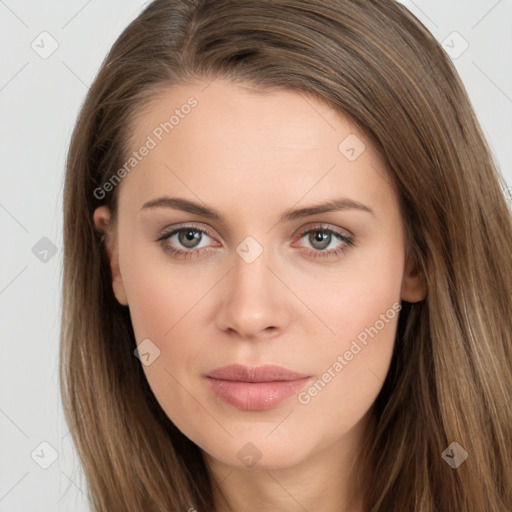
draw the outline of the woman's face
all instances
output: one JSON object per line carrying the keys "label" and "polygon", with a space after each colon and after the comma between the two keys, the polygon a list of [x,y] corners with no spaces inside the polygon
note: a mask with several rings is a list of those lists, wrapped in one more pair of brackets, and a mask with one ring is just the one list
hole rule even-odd
{"label": "woman's face", "polygon": [[[340,446],[360,432],[387,373],[391,359],[401,300],[421,300],[414,268],[405,261],[405,239],[398,198],[387,177],[385,165],[369,139],[343,116],[311,97],[288,91],[256,93],[219,79],[208,85],[200,83],[166,89],[139,117],[134,127],[133,148],[136,154],[119,186],[118,222],[107,241],[117,299],[128,305],[144,371],[157,400],[175,425],[213,459],[232,466],[258,466],[272,468],[295,465],[328,449]],[[101,206],[93,217],[98,227],[107,226],[109,211]]]}

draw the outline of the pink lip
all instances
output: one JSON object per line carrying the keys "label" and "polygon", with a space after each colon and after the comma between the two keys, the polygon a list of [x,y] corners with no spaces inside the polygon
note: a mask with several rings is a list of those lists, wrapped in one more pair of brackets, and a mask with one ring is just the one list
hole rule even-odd
{"label": "pink lip", "polygon": [[219,368],[210,372],[206,376],[207,381],[217,396],[229,404],[240,409],[253,411],[270,409],[276,406],[290,396],[298,392],[310,378],[310,376],[291,371],[279,366],[267,365],[251,368],[236,364]]}

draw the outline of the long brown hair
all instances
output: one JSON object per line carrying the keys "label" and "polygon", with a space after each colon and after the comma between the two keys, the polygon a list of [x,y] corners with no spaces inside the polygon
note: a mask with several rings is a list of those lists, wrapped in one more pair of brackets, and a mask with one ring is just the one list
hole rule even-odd
{"label": "long brown hair", "polygon": [[[92,220],[94,208],[106,203],[115,216],[118,186],[108,194],[95,194],[126,161],[136,114],[163,88],[199,78],[228,78],[260,89],[281,88],[313,95],[355,122],[379,148],[386,160],[401,201],[410,247],[429,290],[426,299],[416,304],[403,303],[390,370],[374,407],[375,424],[361,455],[357,478],[365,500],[365,512],[430,511],[501,512],[512,510],[512,220],[502,190],[505,186],[454,66],[434,37],[405,7],[392,0],[155,0],[124,30],[105,59],[85,99],[71,139],[64,190],[64,243],[63,306],[60,362],[62,398],[72,437],[82,462],[91,501],[96,512],[214,510],[211,479],[199,448],[176,428],[157,403],[133,350],[136,346],[128,309],[115,300],[108,260]],[[441,455],[455,441],[468,453],[468,458],[454,470]]]}

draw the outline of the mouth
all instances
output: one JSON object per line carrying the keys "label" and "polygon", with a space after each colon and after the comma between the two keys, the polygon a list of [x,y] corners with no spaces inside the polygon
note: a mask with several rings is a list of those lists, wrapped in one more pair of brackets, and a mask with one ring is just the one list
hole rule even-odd
{"label": "mouth", "polygon": [[311,378],[311,376],[292,371],[282,367],[273,365],[265,365],[257,367],[248,367],[241,365],[235,364],[222,367],[214,370],[205,375],[206,381],[217,397],[235,408],[250,411],[258,411],[271,409],[276,407],[286,399],[300,391]]}

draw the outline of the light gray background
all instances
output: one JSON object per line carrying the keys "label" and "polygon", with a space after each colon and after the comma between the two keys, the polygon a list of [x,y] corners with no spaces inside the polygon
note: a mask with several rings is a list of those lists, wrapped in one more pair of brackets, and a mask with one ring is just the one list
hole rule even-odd
{"label": "light gray background", "polygon": [[[0,512],[89,511],[87,491],[63,416],[58,393],[58,353],[61,299],[62,231],[61,205],[65,158],[70,136],[79,108],[104,56],[123,29],[142,9],[146,2],[141,0],[86,0],[36,2],[30,1],[0,0],[0,51],[2,62],[0,78],[1,146],[0,224],[1,228],[0,307],[1,354],[0,361]],[[468,92],[499,167],[508,184],[512,186],[512,0],[459,0],[448,3],[442,0],[402,0],[450,52]],[[52,37],[59,47],[48,58],[42,58],[31,46],[42,52],[51,49]],[[44,236],[55,245],[56,253],[42,251],[51,246]],[[52,456],[57,458],[46,470],[40,466],[52,463]],[[464,39],[470,46],[458,56],[464,48]],[[51,36],[39,35],[46,30]]]}

